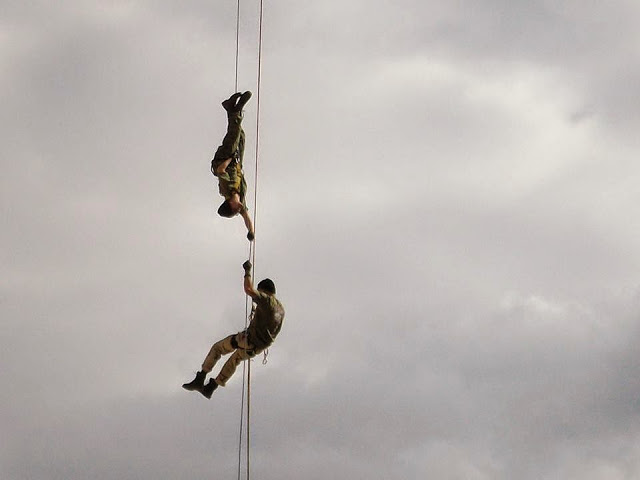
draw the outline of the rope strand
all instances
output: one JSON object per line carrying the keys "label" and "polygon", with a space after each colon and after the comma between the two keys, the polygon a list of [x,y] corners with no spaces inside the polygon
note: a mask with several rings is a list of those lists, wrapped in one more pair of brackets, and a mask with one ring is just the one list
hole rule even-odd
{"label": "rope strand", "polygon": [[[243,364],[242,383],[240,417],[238,449],[237,480],[241,480],[242,460],[243,433],[244,425],[244,420],[245,414],[244,410],[245,402],[245,389],[246,365]],[[239,64],[240,30],[240,0],[237,0],[236,11],[236,24],[235,47],[235,64],[234,87],[234,92],[238,92]],[[245,300],[245,330],[247,325],[248,308]]]}
{"label": "rope strand", "polygon": [[[238,451],[238,480],[241,478],[242,450],[242,438],[243,428],[246,428],[246,480],[250,480],[250,437],[251,431],[250,426],[251,404],[251,358],[243,364],[243,376],[241,404],[240,437]],[[254,194],[253,202],[254,206],[253,221],[254,233],[257,232],[258,184],[258,173],[260,140],[259,136],[260,128],[261,69],[262,65],[263,13],[264,9],[263,0],[259,1],[258,50],[256,101],[256,129],[254,183]],[[236,28],[236,58],[235,81],[235,91],[238,91],[239,38],[240,20],[240,0],[237,3]],[[254,266],[251,278],[254,283],[254,276],[256,257],[256,239],[249,244],[249,258]],[[247,294],[245,298],[245,329],[248,327],[250,298]],[[245,401],[246,403],[246,422],[244,422],[245,412]]]}
{"label": "rope strand", "polygon": [[[263,0],[260,0],[258,46],[257,86],[256,97],[256,127],[255,158],[254,181],[254,205],[253,220],[254,232],[257,232],[257,216],[258,202],[257,198],[260,137],[259,138],[260,128],[261,80],[262,54],[262,48],[263,4]],[[247,393],[246,400],[247,404],[246,441],[246,480],[250,480],[250,433],[251,397],[251,358],[247,362]],[[250,257],[254,267],[256,260],[256,239],[250,244]],[[255,281],[253,274],[252,272],[252,281]]]}
{"label": "rope strand", "polygon": [[242,386],[241,400],[240,423],[239,441],[238,450],[238,469],[237,480],[240,480],[241,476],[242,454],[242,443],[243,435],[242,437],[243,430],[244,408],[245,379],[246,364],[245,366],[243,363]]}
{"label": "rope strand", "polygon": [[236,42],[235,65],[235,75],[234,92],[238,91],[239,54],[239,44],[240,34],[239,36],[240,28],[240,0],[237,0],[236,21]]}

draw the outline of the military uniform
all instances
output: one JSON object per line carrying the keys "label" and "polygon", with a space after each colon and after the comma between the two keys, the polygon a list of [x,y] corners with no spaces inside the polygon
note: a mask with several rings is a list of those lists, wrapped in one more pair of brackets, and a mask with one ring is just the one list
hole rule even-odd
{"label": "military uniform", "polygon": [[[232,111],[228,113],[228,122],[227,131],[222,143],[218,148],[211,163],[211,170],[214,176],[218,177],[219,192],[225,199],[229,199],[234,193],[238,193],[242,204],[246,208],[245,200],[247,189],[247,185],[244,177],[242,168],[245,142],[245,134],[241,126],[242,118],[242,111]],[[216,172],[217,167],[231,157],[232,159],[222,174]]]}
{"label": "military uniform", "polygon": [[234,374],[237,367],[241,362],[259,354],[271,345],[280,331],[285,314],[283,306],[275,296],[260,291],[254,300],[256,307],[253,317],[248,327],[245,331],[227,337],[213,345],[202,366],[202,371],[209,374],[222,355],[233,353],[225,363],[215,381],[219,385],[224,386],[230,377]]}

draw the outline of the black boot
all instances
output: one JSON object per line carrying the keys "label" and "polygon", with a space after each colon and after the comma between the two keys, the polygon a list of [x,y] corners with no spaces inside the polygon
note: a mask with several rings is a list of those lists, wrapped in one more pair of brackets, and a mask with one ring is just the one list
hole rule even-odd
{"label": "black boot", "polygon": [[212,394],[218,386],[214,379],[210,379],[207,385],[203,387],[200,391],[206,398],[210,399],[212,395]]}
{"label": "black boot", "polygon": [[237,102],[236,109],[236,111],[241,111],[244,107],[244,105],[248,102],[252,95],[252,92],[248,91],[243,92]]}
{"label": "black boot", "polygon": [[202,392],[204,386],[204,382],[206,375],[206,373],[202,371],[197,372],[195,379],[192,382],[183,384],[182,387],[188,391],[192,391],[196,390]]}
{"label": "black boot", "polygon": [[221,104],[226,111],[228,112],[232,112],[237,110],[236,104],[238,99],[242,96],[242,93],[238,92],[233,94],[228,98],[229,99],[223,101]]}

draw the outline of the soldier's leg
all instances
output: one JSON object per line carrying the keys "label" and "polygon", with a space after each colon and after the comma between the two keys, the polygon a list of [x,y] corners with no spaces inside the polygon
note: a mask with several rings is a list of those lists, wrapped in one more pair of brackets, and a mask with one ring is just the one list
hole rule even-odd
{"label": "soldier's leg", "polygon": [[248,351],[241,349],[237,349],[225,363],[215,380],[216,383],[221,386],[225,386],[227,381],[232,377],[236,370],[238,365],[243,361],[252,357],[254,355],[250,355]]}
{"label": "soldier's leg", "polygon": [[240,111],[228,113],[228,119],[227,130],[220,146],[216,152],[215,156],[224,159],[233,157],[238,148],[241,138],[244,139],[244,133],[241,126],[242,118],[242,112]]}
{"label": "soldier's leg", "polygon": [[202,371],[206,373],[210,372],[221,357],[234,351],[237,345],[235,341],[235,335],[231,335],[213,344],[202,365]]}
{"label": "soldier's leg", "polygon": [[243,129],[241,127],[238,140],[237,149],[237,157],[239,161],[241,164],[241,169],[242,167],[242,162],[244,154],[245,142],[245,133]]}
{"label": "soldier's leg", "polygon": [[232,111],[236,108],[238,99],[243,95],[239,92],[235,92],[237,93],[232,94],[228,99],[224,100],[221,104],[226,111]]}
{"label": "soldier's leg", "polygon": [[246,333],[242,332],[235,337],[236,344],[239,345],[237,349],[225,363],[215,381],[219,386],[225,386],[227,381],[232,377],[236,370],[238,365],[243,361],[252,358],[261,352],[263,349],[256,349],[248,342]]}

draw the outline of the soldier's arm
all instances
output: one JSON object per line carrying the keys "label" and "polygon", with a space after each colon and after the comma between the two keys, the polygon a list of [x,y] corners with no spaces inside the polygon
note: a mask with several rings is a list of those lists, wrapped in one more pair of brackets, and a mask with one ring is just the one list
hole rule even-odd
{"label": "soldier's arm", "polygon": [[251,297],[252,299],[256,299],[258,296],[258,292],[254,289],[251,277],[251,263],[247,260],[243,265],[244,271],[245,271],[243,283],[245,293]]}
{"label": "soldier's arm", "polygon": [[244,221],[246,227],[248,232],[247,234],[247,238],[251,241],[254,239],[255,235],[252,222],[249,214],[246,208],[242,207],[242,208],[240,212]]}
{"label": "soldier's arm", "polygon": [[226,169],[230,162],[231,162],[232,158],[228,158],[228,159],[218,165],[215,170],[216,175],[219,176],[225,173]]}

